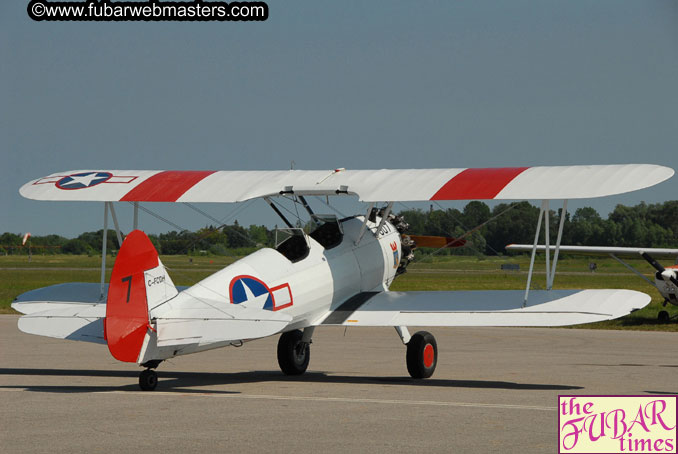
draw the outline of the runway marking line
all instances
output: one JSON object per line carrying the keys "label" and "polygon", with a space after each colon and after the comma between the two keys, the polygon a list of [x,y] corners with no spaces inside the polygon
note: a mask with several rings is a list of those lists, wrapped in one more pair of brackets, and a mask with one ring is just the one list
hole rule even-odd
{"label": "runway marking line", "polygon": [[[256,399],[290,401],[331,402],[350,403],[365,403],[395,405],[409,405],[455,407],[506,409],[548,411],[556,411],[558,407],[503,404],[456,402],[420,401],[406,400],[377,399],[363,398],[335,397],[292,396],[272,395],[246,394],[235,394],[192,393],[180,392],[156,391],[149,392],[145,391],[94,391],[90,394],[119,394],[139,396],[171,396],[194,397],[205,397],[235,399]],[[0,389],[3,392],[9,392],[28,391],[28,388],[16,388],[12,389]]]}

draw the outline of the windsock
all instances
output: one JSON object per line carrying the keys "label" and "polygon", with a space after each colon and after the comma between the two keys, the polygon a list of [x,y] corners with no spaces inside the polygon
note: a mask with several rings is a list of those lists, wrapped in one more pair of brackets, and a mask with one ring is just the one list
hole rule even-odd
{"label": "windsock", "polygon": [[22,246],[26,244],[27,240],[31,237],[31,234],[32,233],[28,232],[23,236],[22,245]]}

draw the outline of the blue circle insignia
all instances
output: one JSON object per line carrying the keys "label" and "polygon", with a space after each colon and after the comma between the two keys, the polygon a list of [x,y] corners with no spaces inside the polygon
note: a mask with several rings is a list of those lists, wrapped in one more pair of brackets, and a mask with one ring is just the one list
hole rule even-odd
{"label": "blue circle insignia", "polygon": [[84,172],[64,177],[55,183],[57,188],[65,190],[71,190],[89,188],[108,181],[112,176],[112,174],[108,172]]}
{"label": "blue circle insignia", "polygon": [[273,310],[273,299],[269,288],[264,282],[253,276],[242,275],[234,277],[229,286],[229,295],[232,304],[239,304],[248,302],[263,296],[267,297],[263,299],[263,309],[268,310]]}

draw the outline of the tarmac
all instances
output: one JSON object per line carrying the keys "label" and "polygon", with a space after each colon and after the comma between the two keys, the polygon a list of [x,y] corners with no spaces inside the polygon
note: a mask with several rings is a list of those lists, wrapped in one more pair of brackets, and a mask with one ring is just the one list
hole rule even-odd
{"label": "tarmac", "polygon": [[160,364],[158,389],[150,393],[138,390],[139,366],[115,361],[105,346],[33,336],[18,332],[16,315],[2,315],[0,319],[0,453],[80,453],[143,452],[184,453],[331,453],[340,452],[399,453],[438,452],[557,453],[557,402],[558,394],[678,394],[678,333],[519,328],[428,328],[437,338],[439,353],[437,370],[431,379],[411,380],[405,366],[405,348],[392,328],[319,327],[314,335],[309,371],[301,377],[285,377],[278,369],[276,357],[277,336],[248,343],[242,347],[221,349],[179,358]]}

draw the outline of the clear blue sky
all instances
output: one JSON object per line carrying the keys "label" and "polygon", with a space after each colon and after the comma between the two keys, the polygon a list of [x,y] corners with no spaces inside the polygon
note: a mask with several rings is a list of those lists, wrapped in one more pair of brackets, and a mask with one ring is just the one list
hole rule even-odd
{"label": "clear blue sky", "polygon": [[[101,204],[47,203],[21,199],[17,189],[28,180],[61,170],[84,168],[164,169],[287,169],[293,159],[297,168],[316,169],[334,168],[485,167],[571,164],[654,163],[678,168],[678,1],[624,1],[361,1],[325,2],[269,1],[270,15],[266,22],[236,23],[38,23],[28,19],[25,0],[0,2],[0,147],[2,159],[0,197],[0,232],[58,233],[69,236],[101,228]],[[629,195],[574,203],[596,207],[604,216],[618,203],[659,202],[678,198],[678,176],[656,187]],[[184,206],[151,206],[183,227],[196,228],[210,222]],[[278,222],[263,202],[254,202],[238,219],[241,224]],[[142,227],[151,232],[169,231],[170,227],[142,215]],[[208,205],[201,207],[220,219],[235,207]],[[129,206],[120,205],[124,231],[130,227]],[[356,202],[342,207],[350,212],[360,207]]]}

